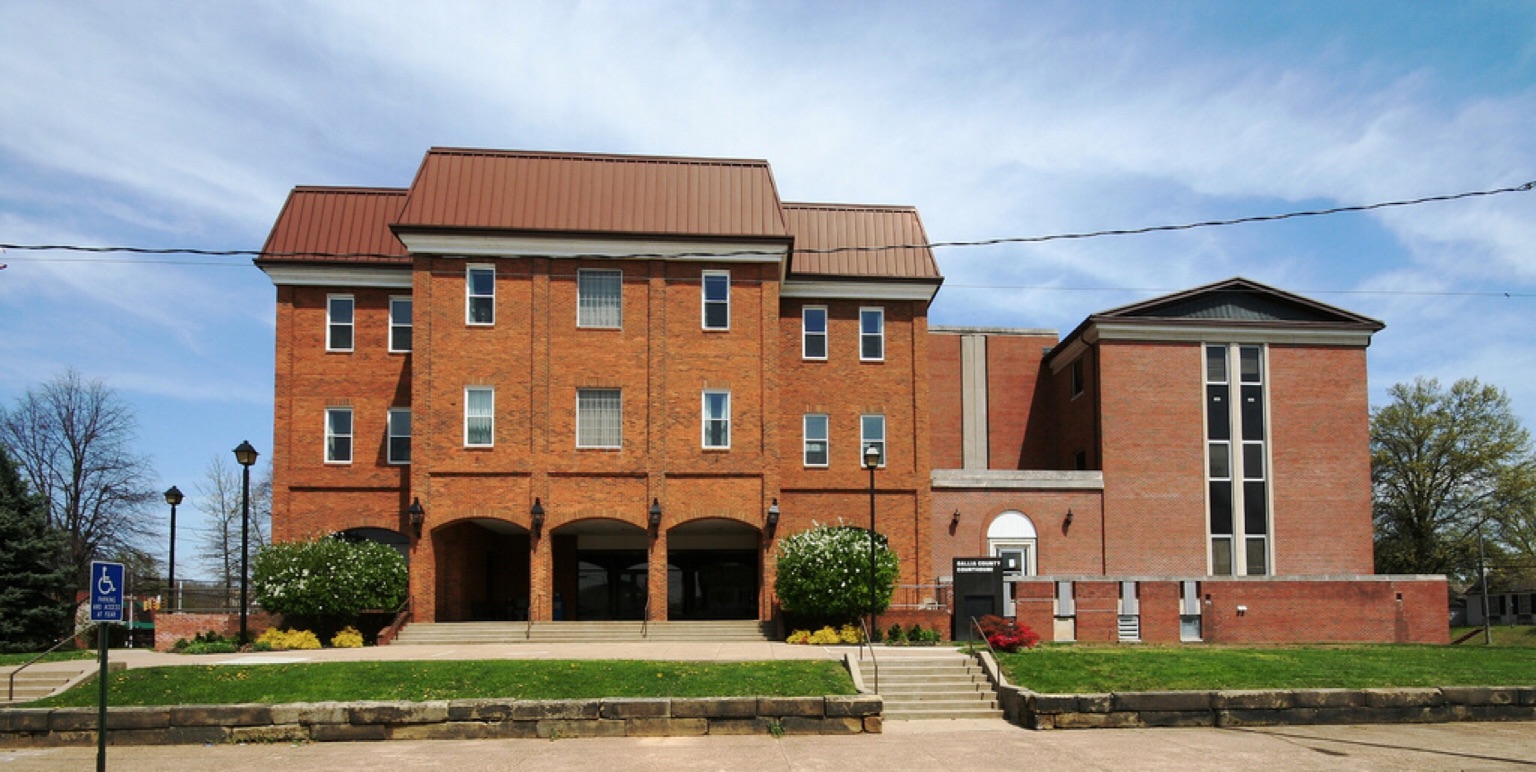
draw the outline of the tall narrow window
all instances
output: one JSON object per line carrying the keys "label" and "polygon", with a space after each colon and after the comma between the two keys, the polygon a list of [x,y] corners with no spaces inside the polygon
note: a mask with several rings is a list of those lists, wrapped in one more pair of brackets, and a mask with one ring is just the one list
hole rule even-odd
{"label": "tall narrow window", "polygon": [[802,308],[802,355],[805,360],[826,360],[828,355],[827,342],[827,309],[823,306],[811,306]]}
{"label": "tall narrow window", "polygon": [[494,443],[494,389],[486,387],[467,387],[465,391],[465,425],[464,444],[468,447],[491,447]]}
{"label": "tall narrow window", "polygon": [[803,437],[804,451],[804,465],[808,467],[826,467],[829,463],[829,420],[827,414],[805,414],[804,419]]}
{"label": "tall narrow window", "polygon": [[328,351],[352,351],[354,347],[354,298],[350,295],[328,295],[327,300],[327,332],[326,347]]}
{"label": "tall narrow window", "polygon": [[408,352],[412,350],[413,309],[411,297],[391,297],[389,308],[389,352]]}
{"label": "tall narrow window", "polygon": [[394,408],[389,410],[387,432],[388,464],[409,464],[411,460],[411,412],[409,408]]}
{"label": "tall narrow window", "polygon": [[578,274],[578,310],[577,323],[579,327],[622,328],[622,272],[617,270],[579,269]]}
{"label": "tall narrow window", "polygon": [[884,308],[860,308],[860,361],[882,361],[884,357]]}
{"label": "tall narrow window", "polygon": [[1215,344],[1205,346],[1207,465],[1211,573],[1215,575],[1268,575],[1269,571],[1269,499],[1264,382],[1264,350],[1262,346]]}
{"label": "tall narrow window", "polygon": [[466,320],[469,325],[494,325],[495,309],[495,271],[493,266],[468,266],[466,276]]}
{"label": "tall narrow window", "polygon": [[352,447],[353,425],[351,408],[327,408],[325,416],[325,459],[327,463],[347,464],[352,462]]}
{"label": "tall narrow window", "polygon": [[873,446],[879,451],[879,467],[886,467],[886,427],[884,415],[862,415],[861,420],[861,433],[860,456],[861,467],[866,449]]}
{"label": "tall narrow window", "polygon": [[707,330],[728,330],[730,326],[730,275],[728,271],[704,271],[702,277],[702,298],[703,328]]}
{"label": "tall narrow window", "polygon": [[616,449],[622,447],[622,406],[621,389],[577,389],[576,439],[578,448],[593,448]]}
{"label": "tall narrow window", "polygon": [[730,393],[726,391],[704,391],[703,396],[703,418],[702,423],[703,447],[709,449],[728,449],[730,445]]}
{"label": "tall narrow window", "polygon": [[1072,362],[1071,369],[1071,395],[1075,397],[1081,394],[1084,390],[1084,361],[1080,358]]}

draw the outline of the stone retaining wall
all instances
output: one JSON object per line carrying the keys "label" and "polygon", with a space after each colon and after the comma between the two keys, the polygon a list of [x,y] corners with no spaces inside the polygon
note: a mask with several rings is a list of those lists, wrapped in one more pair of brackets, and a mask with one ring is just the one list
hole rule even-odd
{"label": "stone retaining wall", "polygon": [[1466,721],[1536,720],[1536,687],[1472,687],[1278,690],[1270,691],[1182,691],[1097,694],[1042,694],[1011,686],[999,688],[999,698],[1008,720],[1031,729],[1063,729],[1185,726],[1226,727],[1331,724],[1402,723],[1434,723]]}
{"label": "stone retaining wall", "polygon": [[[257,742],[673,736],[744,734],[800,734],[845,735],[882,732],[882,699],[874,695],[787,698],[641,698],[539,701],[535,700],[482,699],[421,702],[336,702],[271,705],[259,704],[109,708],[108,743],[115,745],[146,745]],[[0,708],[0,747],[96,744],[97,708]]]}

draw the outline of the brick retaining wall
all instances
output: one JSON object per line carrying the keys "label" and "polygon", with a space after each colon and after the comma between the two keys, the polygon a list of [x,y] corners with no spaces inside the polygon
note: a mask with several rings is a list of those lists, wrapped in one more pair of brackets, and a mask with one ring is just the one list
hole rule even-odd
{"label": "brick retaining wall", "polygon": [[[108,743],[114,745],[152,745],[251,742],[612,737],[772,734],[851,735],[882,732],[882,699],[873,695],[784,698],[640,698],[569,700],[470,699],[422,702],[384,702],[208,705],[110,708],[108,715]],[[98,712],[93,708],[0,708],[0,747],[95,745]]]}

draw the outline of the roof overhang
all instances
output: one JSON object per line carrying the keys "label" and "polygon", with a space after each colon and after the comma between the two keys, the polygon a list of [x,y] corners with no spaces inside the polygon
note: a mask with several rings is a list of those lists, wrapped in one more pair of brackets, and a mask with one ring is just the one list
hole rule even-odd
{"label": "roof overhang", "polygon": [[779,295],[786,298],[813,299],[891,300],[930,302],[940,287],[940,282],[916,281],[887,281],[860,279],[792,279],[784,280]]}
{"label": "roof overhang", "polygon": [[295,263],[289,264],[257,264],[266,273],[275,286],[335,286],[401,289],[411,289],[413,285],[412,268],[408,266],[398,267],[394,266],[386,267],[328,264],[324,265]]}
{"label": "roof overhang", "polygon": [[1050,355],[1051,372],[1059,372],[1080,356],[1085,349],[1102,341],[1157,342],[1188,343],[1227,342],[1280,345],[1367,348],[1376,329],[1369,327],[1314,326],[1301,323],[1248,322],[1233,320],[1159,320],[1155,322],[1116,319],[1107,321],[1096,316],[1088,319],[1080,329]]}

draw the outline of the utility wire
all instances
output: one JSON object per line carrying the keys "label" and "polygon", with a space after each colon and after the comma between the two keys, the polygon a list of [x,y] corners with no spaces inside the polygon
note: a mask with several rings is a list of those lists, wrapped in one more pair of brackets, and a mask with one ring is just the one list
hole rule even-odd
{"label": "utility wire", "polygon": [[[1516,186],[1377,203],[1188,223],[1033,236],[1011,237],[966,241],[951,241],[910,244],[847,246],[790,250],[790,254],[811,255],[845,253],[867,253],[914,249],[934,249],[1038,243],[1117,236],[1128,236],[1219,227],[1403,207],[1536,190],[1536,180]],[[0,250],[135,254],[140,255],[184,255],[214,257],[318,258],[399,260],[405,255],[367,252],[265,252],[261,250],[221,250],[190,248],[154,248],[127,246],[90,246],[55,244],[48,245],[0,243]],[[784,250],[740,250],[728,252],[646,253],[569,255],[578,258],[652,258],[766,256],[782,254]]]}

